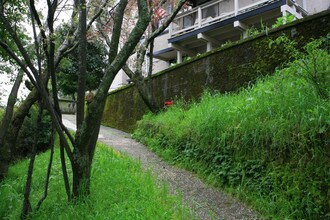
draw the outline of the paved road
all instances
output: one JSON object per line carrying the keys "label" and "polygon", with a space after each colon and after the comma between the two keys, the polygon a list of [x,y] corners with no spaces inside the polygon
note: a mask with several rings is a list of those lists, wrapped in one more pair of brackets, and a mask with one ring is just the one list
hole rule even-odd
{"label": "paved road", "polygon": [[[172,166],[161,160],[158,156],[151,152],[143,145],[132,139],[130,134],[112,128],[101,126],[99,137],[99,141],[104,143],[119,151],[124,153],[140,161],[144,169],[150,169],[152,172],[160,182],[165,182],[169,185],[171,192],[175,193],[179,191],[182,195],[185,202],[197,215],[201,219],[257,219],[257,215],[251,210],[235,199],[221,191],[205,184],[193,174],[185,170]],[[75,129],[75,115],[63,115],[63,123],[70,129]]]}

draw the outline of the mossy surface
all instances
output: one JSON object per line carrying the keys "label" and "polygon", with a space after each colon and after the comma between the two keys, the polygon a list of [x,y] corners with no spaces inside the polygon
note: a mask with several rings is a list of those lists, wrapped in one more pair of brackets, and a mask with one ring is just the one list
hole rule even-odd
{"label": "mossy surface", "polygon": [[[178,98],[189,101],[190,99],[198,100],[206,88],[211,91],[228,92],[236,91],[243,87],[255,82],[257,78],[273,73],[276,68],[285,65],[289,60],[289,55],[282,45],[274,45],[270,48],[270,41],[275,39],[284,34],[290,38],[295,40],[300,45],[304,45],[311,40],[327,35],[330,31],[330,11],[329,11],[294,22],[281,28],[269,31],[267,34],[262,34],[237,42],[225,47],[216,49],[212,51],[170,68],[154,75],[152,81],[152,87],[156,100],[161,108],[165,100],[169,99],[174,100]],[[109,94],[102,122],[105,125],[129,132],[135,128],[135,124],[148,110],[140,97],[138,92],[134,86],[128,86],[123,89],[117,90]]]}

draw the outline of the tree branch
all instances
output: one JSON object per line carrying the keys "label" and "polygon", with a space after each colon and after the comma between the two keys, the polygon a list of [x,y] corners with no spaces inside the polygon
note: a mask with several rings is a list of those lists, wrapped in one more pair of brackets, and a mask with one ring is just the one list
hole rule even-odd
{"label": "tree branch", "polygon": [[178,13],[181,9],[184,4],[187,0],[180,0],[176,6],[171,14],[161,26],[153,32],[146,42],[146,47],[148,47],[149,43],[166,29],[173,20]]}
{"label": "tree branch", "polygon": [[33,74],[33,75],[37,76],[38,75],[38,71],[35,68],[27,52],[23,46],[21,41],[17,35],[16,33],[11,26],[9,22],[3,14],[0,14],[0,21],[1,19],[6,29],[10,35],[13,39],[15,43],[23,57],[27,65],[31,70]]}
{"label": "tree branch", "polygon": [[29,70],[27,69],[25,64],[20,59],[9,47],[9,46],[2,41],[0,39],[0,45],[15,61],[20,67],[27,75],[31,82],[36,88],[37,84]]}
{"label": "tree branch", "polygon": [[115,13],[116,13],[116,15],[114,19],[114,25],[111,38],[109,54],[109,63],[111,63],[114,59],[118,52],[118,49],[121,32],[122,25],[124,14],[124,12],[128,2],[128,0],[121,0],[119,3],[119,4]]}
{"label": "tree branch", "polygon": [[111,44],[111,41],[108,35],[103,29],[102,27],[103,25],[100,18],[99,18],[97,22],[97,26],[98,30],[101,34],[105,41],[108,47],[110,48]]}
{"label": "tree branch", "polygon": [[47,38],[46,33],[44,29],[39,16],[37,11],[35,7],[34,0],[30,0],[30,9],[32,13],[32,14],[36,21],[38,26],[39,26],[40,33],[42,38],[42,41],[43,49],[46,55],[47,58],[48,56],[48,51]]}
{"label": "tree branch", "polygon": [[123,71],[127,74],[130,79],[133,79],[135,74],[134,73],[127,65],[124,65],[122,69],[123,69]]}
{"label": "tree branch", "polygon": [[103,12],[105,7],[108,3],[109,0],[106,0],[102,5],[99,10],[92,18],[87,25],[87,31],[89,30],[94,22]]}
{"label": "tree branch", "polygon": [[52,138],[51,142],[50,157],[47,170],[46,178],[44,188],[44,192],[42,196],[39,200],[37,204],[36,209],[38,211],[42,203],[46,198],[48,194],[48,188],[50,176],[52,166],[54,151],[54,128],[52,128]]}
{"label": "tree branch", "polygon": [[[74,30],[74,26],[75,26],[74,22],[74,18],[77,14],[77,10],[73,10],[73,12],[71,16],[71,22],[72,20],[71,26],[66,39],[59,48],[55,59],[55,68],[57,68],[61,60],[67,55],[77,48],[79,44],[79,42],[73,42],[76,41],[78,33],[78,29]],[[91,28],[94,21],[101,15],[104,10],[104,9],[108,2],[108,0],[106,0],[102,5],[98,12],[94,15],[87,25],[86,30],[87,32]]]}

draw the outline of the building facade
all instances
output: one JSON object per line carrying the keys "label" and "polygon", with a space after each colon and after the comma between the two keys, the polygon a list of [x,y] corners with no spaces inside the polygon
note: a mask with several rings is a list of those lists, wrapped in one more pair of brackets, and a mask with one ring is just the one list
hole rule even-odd
{"label": "building facade", "polygon": [[[188,5],[182,9],[164,33],[156,38],[154,44],[154,54],[153,73],[156,73],[167,68],[172,64],[176,63],[180,63],[185,59],[210,51],[227,43],[246,38],[262,29],[264,30],[268,27],[272,27],[280,18],[284,24],[287,19],[299,19],[326,10],[330,9],[330,0],[210,0],[190,0]],[[115,78],[121,82],[116,85],[123,85],[128,83],[128,77],[121,73]],[[116,89],[116,86],[111,87]]]}

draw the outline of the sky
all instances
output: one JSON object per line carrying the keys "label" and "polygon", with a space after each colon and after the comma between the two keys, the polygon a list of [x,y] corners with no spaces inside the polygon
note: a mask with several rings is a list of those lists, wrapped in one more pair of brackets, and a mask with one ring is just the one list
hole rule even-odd
{"label": "sky", "polygon": [[[0,106],[4,106],[7,104],[7,100],[12,87],[13,82],[10,82],[10,78],[6,75],[4,74],[0,74]],[[20,89],[18,93],[18,101],[20,101],[24,99],[27,96],[28,92],[24,85],[24,82],[21,83]]]}

